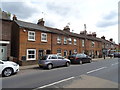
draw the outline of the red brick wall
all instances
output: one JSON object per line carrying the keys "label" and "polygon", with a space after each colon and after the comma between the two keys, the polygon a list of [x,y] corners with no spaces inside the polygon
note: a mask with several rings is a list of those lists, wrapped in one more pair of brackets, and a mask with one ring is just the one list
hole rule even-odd
{"label": "red brick wall", "polygon": [[19,40],[20,38],[19,45],[19,59],[20,61],[22,56],[26,56],[27,52],[27,49],[36,49],[36,59],[38,59],[38,50],[42,49],[45,50],[51,50],[51,33],[47,33],[47,42],[41,42],[41,33],[43,32],[36,30],[34,30],[35,32],[35,41],[29,41],[28,38],[28,31],[33,31],[31,30],[25,29],[26,30],[24,33],[23,29],[24,31],[24,28],[20,29],[20,35]]}

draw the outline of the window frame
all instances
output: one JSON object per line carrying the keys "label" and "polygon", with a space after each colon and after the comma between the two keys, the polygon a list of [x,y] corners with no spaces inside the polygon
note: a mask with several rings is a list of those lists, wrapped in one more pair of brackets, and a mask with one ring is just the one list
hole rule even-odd
{"label": "window frame", "polygon": [[[35,41],[35,31],[28,31],[28,40],[31,41]],[[33,35],[34,39],[30,39],[30,36],[33,36],[29,34],[32,33],[34,33],[34,37]]]}
{"label": "window frame", "polygon": [[[36,50],[37,49],[27,49],[27,60],[36,60]],[[28,56],[30,55],[34,55],[34,58],[29,59]],[[33,51],[32,50],[35,52],[34,54],[28,54],[29,51]]]}
{"label": "window frame", "polygon": [[[47,42],[47,38],[47,33],[41,33],[41,41],[43,42]],[[46,37],[42,37],[44,36],[42,35],[46,35]],[[43,40],[43,38],[45,38],[46,40]]]}
{"label": "window frame", "polygon": [[67,44],[67,37],[64,37],[64,44]]}
{"label": "window frame", "polygon": [[62,42],[62,40],[61,36],[57,36],[57,44],[61,44]]}
{"label": "window frame", "polygon": [[[62,55],[62,50],[61,49],[57,49],[57,56],[58,55],[62,56],[60,55]],[[60,54],[58,51],[58,50],[60,50]]]}
{"label": "window frame", "polygon": [[72,38],[68,38],[69,45],[70,44],[72,44]]}
{"label": "window frame", "polygon": [[86,40],[82,39],[82,47],[85,47],[85,41]]}
{"label": "window frame", "polygon": [[77,45],[77,40],[78,39],[74,38],[74,45]]}

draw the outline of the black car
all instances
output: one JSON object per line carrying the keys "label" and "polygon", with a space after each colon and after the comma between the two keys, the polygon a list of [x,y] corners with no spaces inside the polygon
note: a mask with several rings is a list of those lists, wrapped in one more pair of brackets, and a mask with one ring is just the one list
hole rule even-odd
{"label": "black car", "polygon": [[68,58],[71,62],[72,63],[80,63],[78,64],[86,63],[90,63],[92,61],[91,57],[88,56],[88,55],[81,53],[83,54],[79,53],[81,54],[74,54],[70,56],[68,56]]}

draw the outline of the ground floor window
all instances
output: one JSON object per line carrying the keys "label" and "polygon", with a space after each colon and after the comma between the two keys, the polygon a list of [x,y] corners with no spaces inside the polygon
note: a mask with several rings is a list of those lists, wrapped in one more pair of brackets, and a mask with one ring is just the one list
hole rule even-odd
{"label": "ground floor window", "polygon": [[58,49],[57,52],[58,55],[61,55],[61,49]]}
{"label": "ground floor window", "polygon": [[36,60],[36,49],[27,49],[27,60]]}

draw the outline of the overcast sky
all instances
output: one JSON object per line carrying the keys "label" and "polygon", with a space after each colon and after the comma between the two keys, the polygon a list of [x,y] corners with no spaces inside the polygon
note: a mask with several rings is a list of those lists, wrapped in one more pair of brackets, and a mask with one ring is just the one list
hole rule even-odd
{"label": "overcast sky", "polygon": [[[37,23],[38,19],[43,18],[44,18],[45,22],[45,25],[48,26],[60,29],[63,29],[69,22],[71,31],[74,30],[75,33],[79,33],[84,30],[84,24],[86,24],[87,30],[88,33],[95,32],[97,33],[97,37],[100,37],[104,35],[108,41],[111,37],[117,44],[118,42],[118,4],[119,0],[19,0],[21,1],[15,0],[2,0],[1,6],[2,10],[11,12],[11,13],[16,15],[19,20],[27,21],[28,22]],[[120,40],[119,41],[120,43]]]}

